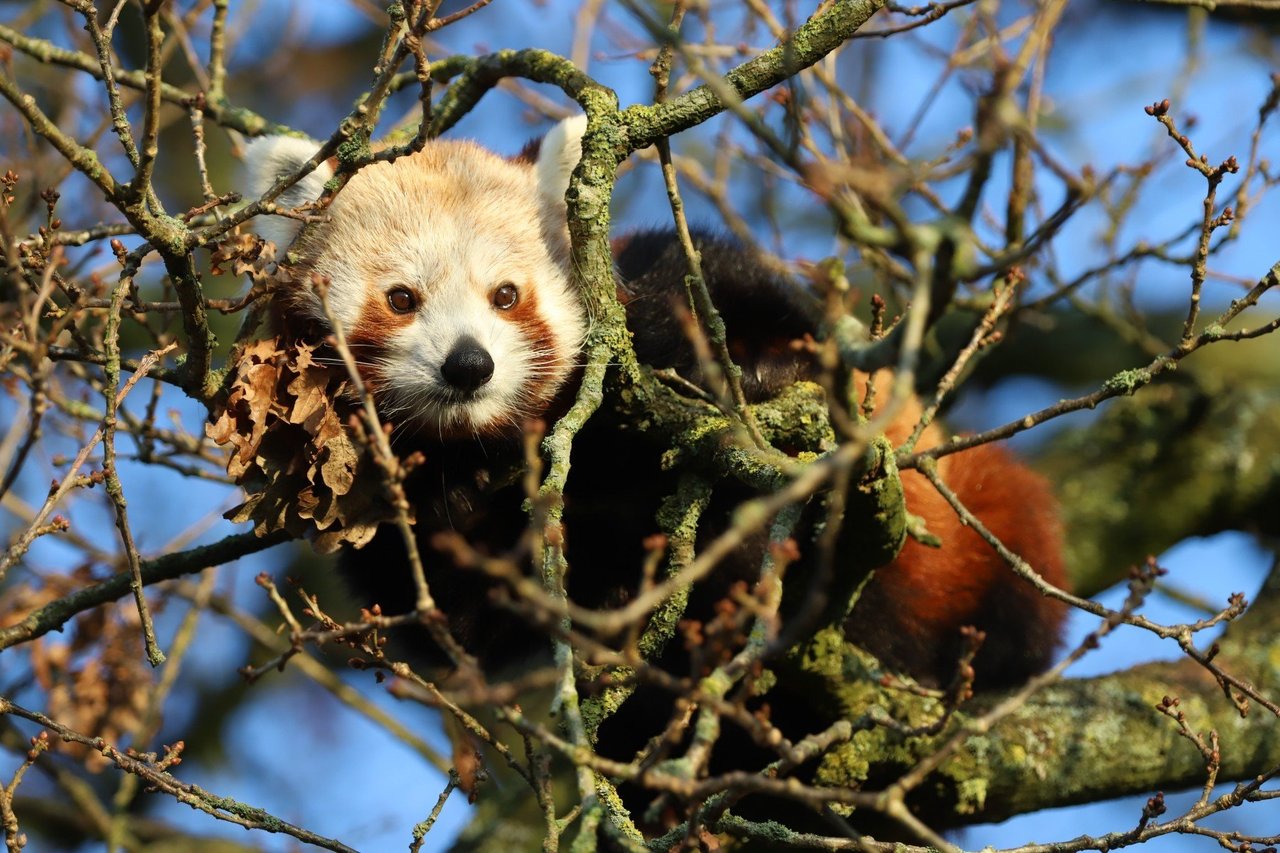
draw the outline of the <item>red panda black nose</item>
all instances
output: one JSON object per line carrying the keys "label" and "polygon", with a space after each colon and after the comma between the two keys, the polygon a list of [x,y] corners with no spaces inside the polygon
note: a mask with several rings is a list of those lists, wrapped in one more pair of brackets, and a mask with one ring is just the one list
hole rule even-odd
{"label": "red panda black nose", "polygon": [[492,357],[477,341],[469,337],[464,337],[457,342],[446,358],[441,368],[441,373],[446,382],[456,390],[464,392],[473,392],[489,381],[493,374],[494,364]]}

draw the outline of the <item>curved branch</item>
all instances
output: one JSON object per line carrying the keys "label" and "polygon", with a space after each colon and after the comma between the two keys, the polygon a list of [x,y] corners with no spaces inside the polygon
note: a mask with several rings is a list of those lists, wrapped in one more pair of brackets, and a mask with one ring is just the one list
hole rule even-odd
{"label": "curved branch", "polygon": [[[822,13],[813,17],[775,47],[736,67],[724,75],[724,81],[731,85],[741,99],[749,98],[778,84],[822,59],[845,43],[885,4],[884,0],[839,0]],[[633,106],[623,111],[623,120],[630,131],[629,147],[632,151],[647,147],[657,140],[697,125],[725,110],[726,106],[707,83],[661,104]]]}

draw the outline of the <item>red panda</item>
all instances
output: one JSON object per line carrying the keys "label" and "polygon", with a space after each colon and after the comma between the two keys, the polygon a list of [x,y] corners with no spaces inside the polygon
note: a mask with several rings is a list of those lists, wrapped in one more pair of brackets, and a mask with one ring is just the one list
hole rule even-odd
{"label": "red panda", "polygon": [[[329,308],[342,326],[383,417],[396,424],[399,450],[423,449],[426,461],[407,484],[416,505],[418,535],[434,595],[456,637],[482,660],[509,660],[532,647],[531,628],[489,604],[492,582],[432,548],[432,535],[450,529],[495,555],[511,550],[528,524],[519,479],[507,475],[520,464],[520,427],[528,417],[555,418],[576,391],[580,355],[589,320],[573,288],[564,196],[586,123],[581,118],[559,123],[537,147],[510,161],[468,142],[432,140],[420,152],[361,169],[333,200],[325,215],[292,250],[302,266],[327,278]],[[1017,684],[1047,666],[1059,638],[1065,609],[1020,580],[917,473],[902,474],[907,506],[943,543],[937,550],[909,540],[893,562],[877,570],[844,623],[849,637],[894,670],[938,686],[951,680],[962,650],[961,627],[972,624],[987,635],[974,663],[980,687]],[[572,597],[592,607],[623,602],[637,580],[660,501],[675,490],[675,474],[661,470],[662,451],[602,410],[575,439],[564,515]],[[705,278],[725,321],[733,350],[743,357],[744,391],[750,401],[766,399],[791,382],[815,375],[811,354],[787,343],[818,334],[818,315],[800,286],[760,264],[750,251],[727,240],[699,235]],[[1041,479],[998,448],[985,447],[942,458],[940,472],[978,517],[1053,584],[1065,585],[1058,525],[1051,492]],[[619,290],[639,359],[656,368],[673,368],[697,383],[698,363],[670,305],[683,292],[684,258],[671,234],[654,230],[618,243]],[[343,569],[387,611],[409,608],[414,600],[398,532],[383,529],[364,550],[347,552]],[[280,137],[255,140],[247,152],[255,194],[302,164],[318,148],[313,141]],[[324,163],[277,200],[285,208],[318,198],[333,170]],[[314,293],[294,293],[285,314],[323,330],[326,321]],[[741,484],[719,483],[704,518],[722,518],[750,492]],[[747,577],[758,569],[765,542],[758,537],[728,559],[730,576]],[[259,233],[283,247],[294,241],[298,222],[268,216]],[[904,412],[887,434],[899,445],[917,421],[919,407]],[[920,447],[938,443],[936,428],[929,429]]]}

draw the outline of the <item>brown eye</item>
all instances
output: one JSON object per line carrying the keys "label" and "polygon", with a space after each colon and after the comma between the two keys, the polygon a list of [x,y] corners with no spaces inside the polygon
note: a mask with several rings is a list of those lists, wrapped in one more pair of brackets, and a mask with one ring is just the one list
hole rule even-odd
{"label": "brown eye", "polygon": [[514,284],[508,282],[501,285],[495,290],[492,296],[492,303],[498,310],[508,310],[512,308],[517,304],[519,296],[518,290]]}
{"label": "brown eye", "polygon": [[388,302],[393,311],[400,313],[408,313],[414,310],[416,303],[416,299],[413,293],[404,288],[397,288],[390,291],[387,296]]}

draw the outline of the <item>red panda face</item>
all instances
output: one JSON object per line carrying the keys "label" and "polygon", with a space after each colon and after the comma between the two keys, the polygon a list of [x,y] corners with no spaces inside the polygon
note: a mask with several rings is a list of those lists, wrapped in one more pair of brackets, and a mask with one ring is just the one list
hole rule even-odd
{"label": "red panda face", "polygon": [[[338,323],[384,417],[439,438],[517,433],[524,418],[540,415],[573,371],[586,329],[584,310],[571,282],[564,200],[569,171],[577,164],[582,121],[554,129],[535,164],[507,161],[469,142],[432,141],[419,153],[361,169],[335,197],[325,218],[294,248],[305,267],[328,280],[328,318],[314,293],[297,301],[299,311],[321,321]],[[317,146],[302,140],[278,138],[254,141],[248,153],[258,193],[309,158]],[[319,195],[331,172],[320,168],[282,198],[281,206],[294,206]],[[296,236],[297,222],[270,216],[258,231],[284,246]]]}

